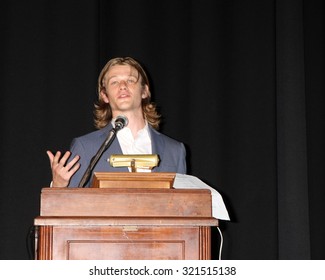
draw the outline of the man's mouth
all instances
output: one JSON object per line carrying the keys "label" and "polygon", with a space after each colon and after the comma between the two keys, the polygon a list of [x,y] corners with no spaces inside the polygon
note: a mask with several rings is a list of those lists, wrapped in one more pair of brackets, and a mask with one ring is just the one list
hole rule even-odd
{"label": "man's mouth", "polygon": [[118,99],[130,97],[130,94],[128,93],[123,93],[118,95]]}

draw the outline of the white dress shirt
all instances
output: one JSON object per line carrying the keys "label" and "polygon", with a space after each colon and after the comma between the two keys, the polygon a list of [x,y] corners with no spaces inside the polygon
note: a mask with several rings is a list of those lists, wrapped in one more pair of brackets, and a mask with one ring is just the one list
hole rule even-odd
{"label": "white dress shirt", "polygon": [[[151,140],[150,135],[148,124],[146,121],[145,127],[142,129],[138,131],[136,138],[134,138],[130,129],[131,128],[125,127],[119,131],[118,130],[117,137],[122,150],[123,154],[152,154]],[[138,168],[136,172],[151,172],[151,170],[149,169],[142,169]],[[128,169],[131,171],[131,168]],[[114,125],[114,120],[113,123]]]}

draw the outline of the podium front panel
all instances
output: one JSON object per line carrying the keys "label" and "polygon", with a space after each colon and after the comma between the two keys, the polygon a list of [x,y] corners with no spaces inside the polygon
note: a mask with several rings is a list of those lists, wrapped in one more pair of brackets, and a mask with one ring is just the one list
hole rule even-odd
{"label": "podium front panel", "polygon": [[[53,242],[52,256],[47,256],[54,260],[143,260],[147,259],[156,260],[210,259],[209,246],[201,247],[203,239],[209,239],[210,231],[203,227],[138,227],[134,228],[112,227],[60,227],[54,226],[52,230]],[[205,248],[204,252],[198,248]]]}

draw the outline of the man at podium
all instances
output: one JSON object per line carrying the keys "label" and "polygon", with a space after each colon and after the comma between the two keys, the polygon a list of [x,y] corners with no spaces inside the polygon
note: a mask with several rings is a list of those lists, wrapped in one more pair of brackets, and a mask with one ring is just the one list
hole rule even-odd
{"label": "man at podium", "polygon": [[[111,132],[116,126],[116,119],[122,117],[126,122],[118,132],[108,148],[101,154],[93,168],[92,172],[128,172],[128,167],[114,168],[107,162],[112,154],[157,154],[159,158],[159,165],[152,170],[152,172],[170,172],[186,174],[186,152],[183,144],[163,134],[158,131],[161,118],[156,109],[155,104],[151,102],[151,96],[148,77],[143,68],[137,61],[129,57],[119,57],[109,60],[100,73],[98,80],[98,100],[94,107],[94,122],[97,130],[80,137],[73,139],[70,151],[63,154],[59,151],[54,154],[47,150],[52,172],[52,187],[78,187],[92,160]],[[92,180],[91,174],[83,186],[89,187]]]}

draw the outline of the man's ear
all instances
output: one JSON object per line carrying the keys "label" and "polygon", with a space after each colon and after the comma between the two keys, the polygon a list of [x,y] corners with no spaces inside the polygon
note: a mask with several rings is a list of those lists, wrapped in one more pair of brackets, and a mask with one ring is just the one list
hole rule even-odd
{"label": "man's ear", "polygon": [[142,93],[142,99],[144,99],[148,97],[149,97],[149,89],[147,84],[146,86],[145,84],[144,89]]}
{"label": "man's ear", "polygon": [[109,103],[108,93],[107,95],[106,90],[105,88],[102,88],[101,92],[100,90],[100,95],[102,99],[105,103]]}

